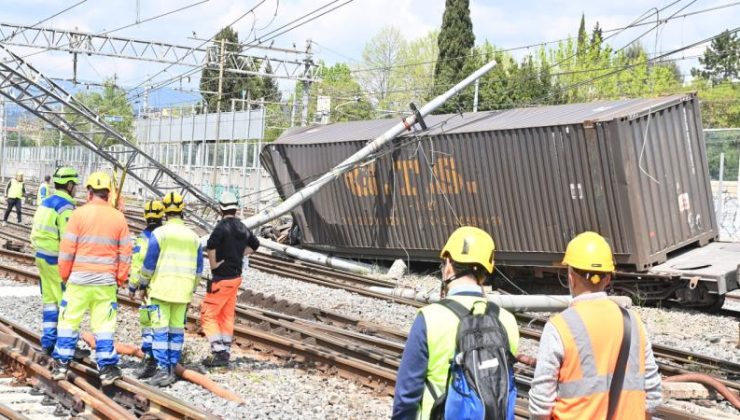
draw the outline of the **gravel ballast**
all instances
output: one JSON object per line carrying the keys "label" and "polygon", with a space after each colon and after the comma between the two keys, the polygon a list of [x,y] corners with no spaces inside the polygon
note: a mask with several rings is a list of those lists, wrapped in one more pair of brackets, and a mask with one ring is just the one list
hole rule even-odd
{"label": "gravel ballast", "polygon": [[[220,398],[198,386],[181,380],[164,391],[205,411],[230,419],[376,419],[389,418],[392,402],[390,397],[377,395],[371,390],[344,379],[331,377],[293,362],[280,362],[252,359],[248,353],[234,349],[232,370],[214,369],[207,375],[224,387],[235,392],[245,399],[245,404],[240,405]],[[18,287],[18,282],[0,280],[0,315],[19,323],[38,333],[41,329],[41,296],[28,297],[2,296],[2,286]],[[118,316],[117,341],[131,343],[139,343],[138,313],[131,308],[123,307]],[[186,338],[183,362],[187,364],[196,363],[211,353],[207,341],[199,336],[188,334]],[[138,359],[123,356],[120,364],[126,375],[133,375],[134,369],[138,367]],[[87,316],[82,328],[86,330]]]}

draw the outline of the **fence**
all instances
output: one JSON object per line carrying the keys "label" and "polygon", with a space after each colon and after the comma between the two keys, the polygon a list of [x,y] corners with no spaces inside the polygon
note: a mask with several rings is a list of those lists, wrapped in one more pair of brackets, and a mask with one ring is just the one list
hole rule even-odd
{"label": "fence", "polygon": [[[215,169],[210,163],[214,144],[191,143],[181,145],[169,144],[148,144],[140,146],[145,152],[166,165],[188,181],[213,197],[218,198],[223,191],[228,190],[233,192],[239,197],[243,207],[255,209],[276,198],[271,192],[273,188],[271,179],[264,170],[257,166],[258,142],[226,143],[219,145],[219,162]],[[83,178],[96,170],[112,171],[111,165],[82,146],[62,147],[6,147],[4,161],[2,167],[2,177],[9,177],[21,170],[27,178],[40,179],[53,173],[56,167],[63,165],[75,167]],[[153,198],[151,192],[132,178],[128,178],[124,187],[124,193],[143,199]],[[136,162],[135,166],[142,166],[142,162]]]}
{"label": "fence", "polygon": [[720,239],[727,241],[740,241],[740,203],[738,195],[740,188],[740,179],[738,175],[740,171],[740,128],[733,129],[713,129],[705,130],[705,138],[710,175],[712,176],[712,188],[714,199],[715,209],[720,230]]}

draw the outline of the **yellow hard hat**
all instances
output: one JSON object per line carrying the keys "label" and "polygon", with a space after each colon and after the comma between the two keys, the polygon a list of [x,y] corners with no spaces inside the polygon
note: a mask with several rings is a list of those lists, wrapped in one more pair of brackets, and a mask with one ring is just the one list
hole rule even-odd
{"label": "yellow hard hat", "polygon": [[112,182],[110,177],[106,172],[98,171],[100,172],[95,172],[89,175],[86,181],[85,186],[87,188],[91,188],[94,190],[112,190]]}
{"label": "yellow hard hat", "polygon": [[589,272],[610,273],[615,270],[615,266],[611,247],[603,237],[597,233],[588,231],[578,235],[569,242],[562,263],[564,265]]}
{"label": "yellow hard hat", "polygon": [[440,258],[444,259],[448,257],[454,262],[462,264],[478,264],[490,274],[493,274],[494,264],[494,254],[495,246],[494,241],[490,235],[481,229],[470,226],[465,226],[457,229],[450,235],[445,245],[440,254]]}
{"label": "yellow hard hat", "polygon": [[164,212],[165,208],[162,202],[155,200],[151,200],[146,203],[144,207],[144,215],[145,219],[160,219],[164,217]]}
{"label": "yellow hard hat", "polygon": [[171,192],[166,194],[162,200],[164,207],[164,213],[179,213],[184,210],[185,206],[183,198],[179,193],[175,192]]}

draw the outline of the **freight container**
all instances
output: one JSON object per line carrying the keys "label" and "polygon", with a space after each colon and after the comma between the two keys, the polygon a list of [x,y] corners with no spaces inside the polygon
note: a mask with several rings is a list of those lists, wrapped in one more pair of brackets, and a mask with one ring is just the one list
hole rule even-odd
{"label": "freight container", "polygon": [[[697,96],[690,94],[648,99],[634,99],[426,117],[427,131],[416,126],[377,154],[326,187],[292,213],[300,228],[302,246],[332,253],[374,258],[404,258],[435,261],[448,235],[459,225],[474,225],[491,233],[496,243],[497,265],[557,266],[571,237],[587,229],[601,233],[611,244],[621,269],[642,271],[667,260],[667,254],[685,247],[703,245],[718,238]],[[294,128],[263,149],[261,158],[283,199],[326,172],[396,123],[396,118]]]}

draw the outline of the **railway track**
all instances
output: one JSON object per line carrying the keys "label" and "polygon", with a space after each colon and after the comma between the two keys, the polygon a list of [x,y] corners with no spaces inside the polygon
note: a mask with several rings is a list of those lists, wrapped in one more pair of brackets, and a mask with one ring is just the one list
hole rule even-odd
{"label": "railway track", "polygon": [[[293,358],[303,362],[309,362],[319,370],[356,380],[368,386],[388,394],[392,392],[406,334],[402,332],[321,310],[293,304],[268,296],[245,293],[238,308],[238,324],[235,329],[234,340],[237,345],[274,356]],[[352,292],[419,307],[422,303],[406,299],[377,295],[365,288],[371,286],[392,287],[393,283],[354,275],[340,274],[327,268],[257,254],[249,260],[252,267],[275,274],[330,287],[343,288]],[[654,344],[655,355],[663,360],[660,364],[661,373],[668,376],[699,370],[720,375],[719,380],[732,389],[739,391],[740,365]],[[545,319],[522,315],[519,318],[521,336],[538,340]],[[526,395],[533,371],[528,366],[517,365],[517,382],[521,395]],[[34,281],[38,278],[33,272],[4,264],[0,268],[17,280]],[[0,249],[0,257],[24,264],[33,264],[32,255]],[[665,407],[661,413],[664,418],[695,418]],[[526,419],[526,400],[522,398],[518,402],[518,416]],[[188,330],[195,332],[198,327],[197,317],[190,315],[188,321]],[[124,305],[139,306],[125,296],[119,295],[119,301]]]}
{"label": "railway track", "polygon": [[19,391],[22,395],[16,400],[23,403],[18,407],[8,406],[15,414],[9,418],[17,418],[40,411],[45,412],[42,407],[46,405],[55,406],[53,415],[72,416],[80,416],[85,418],[130,419],[140,418],[169,420],[174,419],[213,419],[212,415],[136,380],[125,376],[109,386],[102,389],[97,370],[89,358],[71,363],[71,371],[65,381],[52,381],[50,369],[50,358],[40,352],[39,336],[23,327],[0,316],[0,363],[5,368],[6,378],[0,385],[14,385],[33,389]]}
{"label": "railway track", "polygon": [[[308,308],[273,297],[255,294],[247,290],[241,294],[240,301],[246,303],[245,308],[252,311],[243,310],[243,319],[252,325],[269,325],[272,329],[292,330],[287,327],[299,317],[307,322],[319,322],[344,331],[351,331],[384,340],[392,340],[405,342],[406,336],[405,332],[395,330],[382,326],[332,313],[315,308]],[[740,377],[740,365],[731,362],[678,349],[671,347],[653,343],[653,350],[657,358],[665,360],[660,366],[666,376],[697,371],[714,373],[724,383],[733,389],[740,391],[740,385],[737,381]],[[546,321],[544,317],[523,313],[516,314],[522,337],[538,340]],[[5,270],[13,279],[29,281],[36,281],[37,276],[34,272],[13,266],[3,265],[0,270]],[[0,249],[0,257],[9,258],[24,264],[32,264],[34,259],[31,255]],[[268,315],[264,313],[260,315],[253,313],[256,307],[278,311],[284,318],[278,322],[273,318],[278,317],[277,312],[269,314],[273,319],[265,319]],[[307,272],[294,271],[283,271],[280,275],[302,280]],[[424,306],[421,302],[410,301],[416,307]],[[373,345],[371,337],[364,345]],[[293,335],[300,336],[300,332],[294,331]],[[324,282],[329,277],[322,277]],[[315,324],[312,329],[318,329]],[[378,377],[388,377],[382,374]],[[381,298],[388,298],[385,294]]]}

